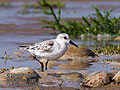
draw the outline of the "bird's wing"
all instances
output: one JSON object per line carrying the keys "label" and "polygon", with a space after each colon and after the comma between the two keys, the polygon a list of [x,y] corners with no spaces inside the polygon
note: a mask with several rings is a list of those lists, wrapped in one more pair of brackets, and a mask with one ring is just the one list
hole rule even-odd
{"label": "bird's wing", "polygon": [[54,45],[54,40],[48,40],[46,41],[42,41],[44,42],[37,43],[34,45],[29,47],[30,49],[37,50],[40,52],[52,52],[53,50],[53,48],[52,48]]}

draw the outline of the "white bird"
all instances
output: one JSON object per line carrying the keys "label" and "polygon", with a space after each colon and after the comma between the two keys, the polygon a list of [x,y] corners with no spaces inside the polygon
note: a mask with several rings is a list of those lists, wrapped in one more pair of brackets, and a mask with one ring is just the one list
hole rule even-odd
{"label": "white bird", "polygon": [[48,60],[57,59],[64,55],[67,50],[68,46],[68,42],[69,43],[77,47],[79,47],[69,39],[69,35],[65,33],[60,33],[56,38],[56,39],[47,40],[42,42],[36,43],[34,45],[26,46],[19,46],[18,50],[19,49],[26,50],[28,51],[33,55],[34,59],[38,61],[41,65],[41,71],[44,71],[44,66],[42,62],[35,57],[39,57],[41,59],[46,59],[47,61],[45,64],[45,68],[47,71],[47,68]]}

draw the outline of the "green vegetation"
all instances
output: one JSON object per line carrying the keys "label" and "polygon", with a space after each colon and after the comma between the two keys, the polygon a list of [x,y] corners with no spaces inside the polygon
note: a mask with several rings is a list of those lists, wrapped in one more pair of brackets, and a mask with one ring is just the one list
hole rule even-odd
{"label": "green vegetation", "polygon": [[23,9],[23,11],[22,9],[20,13],[23,14],[28,14],[29,12],[29,10],[27,9]]}
{"label": "green vegetation", "polygon": [[9,2],[7,3],[0,3],[0,6],[5,7],[10,7],[11,5],[11,3]]}
{"label": "green vegetation", "polygon": [[[43,0],[39,0],[34,4],[30,4],[28,3],[24,4],[24,7],[27,8],[37,8],[46,7],[46,5]],[[65,7],[65,4],[63,3],[58,2],[60,1],[47,0],[47,3],[53,7],[54,8],[60,7],[63,8]]]}
{"label": "green vegetation", "polygon": [[120,45],[116,45],[118,46],[109,46],[96,48],[94,50],[95,53],[97,54],[110,55],[120,55]]}
{"label": "green vegetation", "polygon": [[[62,24],[60,22],[61,21],[61,7],[58,7],[58,12],[57,15],[55,13],[53,7],[46,0],[42,0],[46,6],[46,7],[42,7],[43,10],[42,10],[44,14],[46,14],[46,15],[52,15],[54,17],[55,21],[49,21],[44,19],[39,19],[39,21],[42,21],[43,23],[46,23],[49,24],[49,26],[44,26],[44,28],[51,28],[55,30],[57,29],[58,30],[61,29],[63,27]],[[57,16],[58,15],[58,16]]]}
{"label": "green vegetation", "polygon": [[79,37],[81,35],[104,35],[108,34],[109,35],[116,36],[120,35],[120,16],[119,18],[113,17],[110,16],[112,11],[114,10],[112,9],[111,9],[108,11],[104,10],[104,14],[101,13],[99,9],[94,6],[91,6],[95,9],[95,13],[86,17],[83,16],[82,19],[82,21],[69,20],[65,21],[67,20],[62,20],[61,17],[61,7],[58,7],[59,9],[57,14],[55,13],[53,8],[51,4],[49,4],[46,0],[42,0],[44,4],[47,7],[43,8],[45,7],[42,8],[44,13],[44,14],[48,15],[52,15],[54,19],[54,21],[50,21],[42,19],[39,20],[49,25],[44,28],[51,28],[55,30],[57,30],[62,33],[67,33],[72,36],[77,37]]}

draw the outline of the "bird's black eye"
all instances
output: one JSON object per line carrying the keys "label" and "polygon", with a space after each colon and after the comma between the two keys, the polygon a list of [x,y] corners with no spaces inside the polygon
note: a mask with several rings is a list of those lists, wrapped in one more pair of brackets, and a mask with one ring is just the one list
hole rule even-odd
{"label": "bird's black eye", "polygon": [[64,37],[64,39],[67,39],[67,37]]}

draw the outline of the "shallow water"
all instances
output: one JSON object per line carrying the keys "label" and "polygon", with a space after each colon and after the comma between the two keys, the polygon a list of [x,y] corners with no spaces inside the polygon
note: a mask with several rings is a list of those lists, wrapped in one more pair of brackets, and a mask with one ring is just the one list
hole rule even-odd
{"label": "shallow water", "polygon": [[[0,53],[1,51],[0,57],[4,56],[4,52],[6,51],[8,55],[13,55],[16,51],[20,51],[16,49],[18,48],[17,47],[20,45],[30,45],[34,43],[43,41],[44,40],[55,38],[57,36],[50,34],[46,34],[38,36],[39,35],[35,36],[37,35],[29,35],[25,36],[24,34],[23,36],[19,35],[21,36],[17,35],[17,36],[14,34],[7,34],[6,32],[7,36],[5,35],[1,35],[0,38],[1,42],[0,43],[0,47],[3,47],[1,48],[0,49]],[[35,69],[40,67],[38,63],[34,61],[30,60],[21,60],[21,63],[19,59],[18,63],[16,59],[15,62],[13,58],[13,60],[7,60],[7,62],[8,63],[4,64],[4,60],[0,60],[0,66],[1,70],[3,68],[11,68],[12,66],[16,67],[20,67],[24,66],[29,67]],[[84,41],[80,39],[75,39],[77,40],[73,40],[76,44],[80,45],[84,45],[89,47],[87,48],[93,49],[95,44],[97,46],[105,45],[107,41],[104,41],[104,44],[103,42],[102,44],[103,41],[91,40],[84,40]],[[96,71],[97,68],[97,72],[98,70],[102,70],[105,71],[109,69],[110,71],[110,68],[105,69],[105,67],[109,66],[106,64],[104,65],[97,63],[88,68],[86,69],[89,70]],[[107,43],[108,45],[111,44],[109,45],[114,44],[118,44],[120,43],[115,41],[115,43],[113,40],[110,40],[109,43]],[[111,57],[107,56],[109,57],[102,56],[101,59],[102,60],[106,59],[107,57],[108,59],[111,58],[113,59],[117,57]],[[67,63],[65,62],[64,62],[58,61],[58,64]],[[54,68],[53,66],[53,70],[58,68],[56,67],[56,65]],[[103,66],[104,69],[102,69]],[[94,68],[95,66],[96,68]],[[101,68],[99,68],[100,66]]]}
{"label": "shallow water", "polygon": [[[78,2],[80,3],[76,2],[66,2],[66,7],[62,9],[62,13],[61,14],[62,18],[79,18],[83,16],[88,16],[90,14],[94,13],[95,10],[90,6],[93,5],[100,8],[102,11],[103,13],[103,8],[106,8],[108,10],[112,8],[116,8],[115,9],[112,13],[112,16],[119,17],[120,15],[120,8],[119,10],[120,1],[99,1],[97,2]],[[0,24],[12,24],[19,25],[34,23],[39,23],[38,21],[28,20],[24,19],[26,18],[34,18],[45,17],[49,17],[47,16],[42,13],[32,13],[37,10],[38,12],[39,10],[40,9],[35,9],[29,8],[27,9],[29,13],[27,14],[21,14],[20,12],[25,9],[23,7],[24,3],[36,3],[34,2],[12,2],[10,7],[0,7],[0,12],[3,12],[1,13],[0,14]],[[56,10],[55,10],[56,12],[58,11]],[[23,19],[21,19],[22,17]]]}
{"label": "shallow water", "polygon": [[120,8],[119,10],[120,1],[98,1],[96,2],[78,2],[80,3],[76,2],[67,2],[66,9],[64,10],[63,8],[62,15],[62,16],[68,18],[72,18],[70,17],[75,18],[76,16],[76,18],[80,17],[79,18],[83,16],[88,16],[89,14],[93,14],[95,10],[93,9],[91,5],[93,5],[99,8],[100,8],[101,12],[103,12],[103,8],[104,9],[108,10],[114,8],[116,9],[111,13],[113,15],[111,16],[118,17],[120,16]]}
{"label": "shallow water", "polygon": [[[4,32],[7,34],[1,34],[0,37],[0,47],[3,47],[1,48],[0,49],[0,57],[4,56],[5,51],[6,51],[8,55],[13,55],[16,51],[20,51],[16,49],[19,45],[30,45],[34,43],[43,41],[44,40],[51,39],[56,37],[56,35],[51,34],[33,35],[29,34],[31,35],[25,34],[28,32],[25,32],[25,33],[21,31],[21,32],[12,33],[8,32]],[[111,66],[111,64],[105,63],[101,63],[102,60],[108,59],[112,59],[113,61],[118,57],[114,56],[101,56],[101,58],[95,63],[91,63],[91,65],[87,65],[83,67],[80,67],[77,63],[77,65],[73,63],[69,68],[64,68],[59,65],[70,63],[69,62],[63,61],[56,61],[57,65],[55,64],[53,64],[52,68],[48,68],[48,72],[50,70],[52,70],[60,72],[80,72],[84,70],[87,71],[106,71],[111,72],[111,70],[118,71],[120,70],[120,68],[116,68],[112,69]],[[16,68],[21,67],[29,67],[35,70],[39,70],[40,72],[40,65],[35,61],[28,58],[14,58],[11,60],[8,59],[6,63],[5,64],[5,60],[0,59],[0,69],[7,68],[11,68],[12,66]],[[120,43],[113,40],[101,41],[100,41],[96,39],[73,39],[74,42],[79,45],[84,45],[93,50],[94,46],[102,46],[107,44],[108,45],[116,45]],[[81,86],[76,86],[76,82],[74,83],[67,83],[67,81],[66,81],[64,86],[78,88]],[[23,33],[23,35],[19,35],[19,33]],[[74,69],[73,66],[76,66]],[[26,52],[24,53],[28,53],[28,54],[30,53]],[[120,59],[119,56],[118,59]]]}

